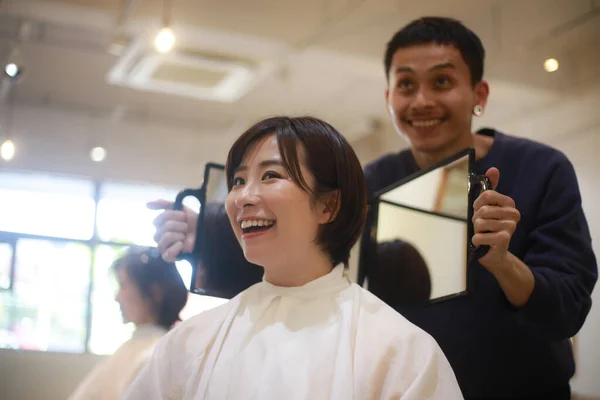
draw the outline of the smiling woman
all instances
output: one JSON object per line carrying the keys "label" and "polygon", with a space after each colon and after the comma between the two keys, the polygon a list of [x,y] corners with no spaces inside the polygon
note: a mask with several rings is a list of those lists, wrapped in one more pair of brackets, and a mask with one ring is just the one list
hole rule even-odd
{"label": "smiling woman", "polygon": [[[357,157],[343,136],[327,123],[311,117],[296,118],[276,117],[259,122],[244,133],[230,150],[226,167],[229,190],[225,205],[231,225],[248,261],[260,265],[264,270],[263,280],[244,291],[225,304],[185,321],[158,345],[150,363],[132,387],[125,399],[197,399],[220,398],[302,399],[310,398],[358,399],[458,399],[462,397],[450,365],[434,340],[368,291],[349,281],[346,271],[350,250],[357,240],[365,221],[366,194],[364,177]],[[164,231],[164,237],[180,237]]]}
{"label": "smiling woman", "polygon": [[[265,268],[265,276],[269,281],[287,286],[297,286],[330,272],[332,265],[347,264],[351,247],[357,240],[366,218],[366,189],[362,174],[361,167],[351,147],[332,126],[313,118],[305,118],[294,120],[287,118],[271,118],[263,121],[251,128],[233,145],[228,158],[226,170],[230,192],[226,204],[229,217],[248,260]],[[262,229],[254,232],[243,228],[247,221],[264,221]],[[274,246],[282,251],[276,253],[263,246]],[[283,275],[298,281],[285,283]]]}

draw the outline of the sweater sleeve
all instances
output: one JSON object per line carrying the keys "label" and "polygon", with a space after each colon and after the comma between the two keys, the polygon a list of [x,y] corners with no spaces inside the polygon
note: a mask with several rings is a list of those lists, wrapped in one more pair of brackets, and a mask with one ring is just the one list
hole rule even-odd
{"label": "sweater sleeve", "polygon": [[517,317],[540,334],[551,339],[559,340],[574,336],[582,326],[591,307],[591,293],[597,280],[597,262],[594,254],[588,225],[582,208],[580,191],[573,166],[563,154],[558,152],[558,159],[545,183],[544,193],[541,197],[534,229],[530,233],[527,239],[527,251],[523,260],[532,270],[535,280],[535,287],[526,305],[517,311]]}

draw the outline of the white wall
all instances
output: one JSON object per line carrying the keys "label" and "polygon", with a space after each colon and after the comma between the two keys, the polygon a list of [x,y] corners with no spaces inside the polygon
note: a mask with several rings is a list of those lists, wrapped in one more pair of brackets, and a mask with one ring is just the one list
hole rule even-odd
{"label": "white wall", "polygon": [[[55,107],[45,107],[40,105],[16,104],[13,113],[13,137],[17,150],[15,157],[9,162],[0,161],[0,168],[30,169],[56,173],[91,177],[97,179],[107,179],[149,182],[159,184],[200,187],[206,162],[224,162],[229,148],[239,133],[227,132],[224,126],[201,126],[169,125],[168,122],[140,117],[113,123],[104,116],[94,116],[77,110]],[[95,145],[107,148],[107,159],[101,163],[92,162],[88,153]]]}
{"label": "white wall", "polygon": [[78,384],[93,367],[97,363],[104,357],[87,354],[72,354],[30,351],[0,350],[0,399],[5,400],[65,400],[74,390]]}

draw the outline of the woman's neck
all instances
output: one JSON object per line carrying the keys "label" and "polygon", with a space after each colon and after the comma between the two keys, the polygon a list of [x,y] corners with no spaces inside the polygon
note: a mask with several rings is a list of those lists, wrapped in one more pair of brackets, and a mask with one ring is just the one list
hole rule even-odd
{"label": "woman's neck", "polygon": [[276,286],[287,287],[295,287],[302,286],[310,282],[328,274],[332,271],[333,265],[330,257],[319,249],[314,249],[311,251],[305,252],[303,256],[299,257],[287,257],[283,260],[275,265],[263,266],[265,271],[264,275],[264,279],[268,282]]}

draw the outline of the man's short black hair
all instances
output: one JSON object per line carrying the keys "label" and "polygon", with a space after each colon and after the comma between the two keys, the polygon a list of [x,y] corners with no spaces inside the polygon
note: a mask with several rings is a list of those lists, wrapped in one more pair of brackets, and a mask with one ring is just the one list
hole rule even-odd
{"label": "man's short black hair", "polygon": [[470,70],[472,84],[474,85],[482,80],[484,66],[485,50],[479,37],[472,31],[459,21],[451,18],[441,17],[423,17],[411,22],[396,33],[388,43],[386,49],[384,62],[386,77],[389,81],[389,75],[393,56],[398,49],[419,45],[429,44],[448,45],[452,45],[458,49]]}

